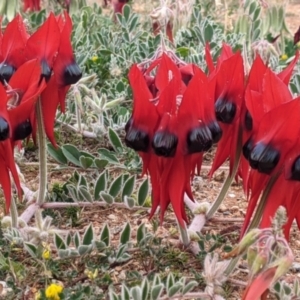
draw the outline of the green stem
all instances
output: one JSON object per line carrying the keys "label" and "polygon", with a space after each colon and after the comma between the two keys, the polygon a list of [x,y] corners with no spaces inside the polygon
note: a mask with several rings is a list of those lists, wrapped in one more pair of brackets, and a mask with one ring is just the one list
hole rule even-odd
{"label": "green stem", "polygon": [[210,219],[218,209],[225,197],[231,185],[231,184],[235,177],[236,173],[238,169],[240,159],[242,151],[242,131],[240,128],[238,135],[237,147],[235,148],[237,149],[235,158],[231,175],[229,173],[218,195],[218,196],[208,211],[206,215],[206,219]]}
{"label": "green stem", "polygon": [[11,202],[10,210],[11,220],[11,224],[12,228],[17,228],[18,226],[18,213],[16,203],[14,197],[12,197]]}
{"label": "green stem", "polygon": [[38,138],[39,160],[39,187],[37,201],[37,203],[40,207],[45,201],[45,199],[47,187],[47,158],[46,137],[44,127],[43,119],[42,110],[41,98],[39,98],[36,104],[36,116],[37,122]]}

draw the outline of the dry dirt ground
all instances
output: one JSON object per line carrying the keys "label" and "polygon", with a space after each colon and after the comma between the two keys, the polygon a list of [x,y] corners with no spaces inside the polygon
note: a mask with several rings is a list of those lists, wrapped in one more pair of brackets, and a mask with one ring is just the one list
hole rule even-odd
{"label": "dry dirt ground", "polygon": [[[210,222],[204,227],[203,233],[216,233],[229,237],[232,244],[237,242],[241,226],[247,206],[247,202],[242,189],[241,184],[234,184],[230,189],[224,202],[216,214],[216,217],[222,219],[222,222]],[[118,240],[121,226],[127,222],[130,222],[133,228],[137,228],[139,224],[144,223],[150,228],[151,224],[148,219],[148,212],[138,213],[123,209],[111,208],[93,208],[93,210],[82,210],[80,213],[80,221],[81,219],[80,231],[84,232],[86,226],[92,222],[96,231],[100,230],[106,222],[109,222],[110,227],[115,234],[113,239]],[[210,163],[210,158],[208,154],[201,176],[195,178],[194,185],[195,198],[199,201],[206,201],[213,202],[220,189],[227,172],[226,166],[217,173],[213,179],[209,181],[207,175]],[[36,190],[38,181],[38,163],[36,163],[36,151],[31,154],[27,152],[27,157],[30,160],[22,170],[28,185],[31,189]],[[300,0],[295,0],[287,3],[286,12],[288,26],[292,33],[296,31],[300,24]],[[168,243],[178,239],[178,234],[174,230],[176,226],[173,213],[169,211],[166,216],[164,227],[159,227],[159,235]],[[49,165],[49,183],[63,182],[72,175],[73,170],[66,170],[59,172],[55,171]],[[127,264],[115,268],[112,272],[112,277],[117,285],[121,280],[120,275],[124,269],[139,270],[141,267],[133,260]],[[300,245],[299,230],[295,225],[292,230],[292,234],[291,245],[295,255],[295,261],[300,263]],[[247,282],[247,270],[242,263],[235,274],[235,278],[243,282]],[[229,299],[240,299],[243,288],[237,286],[233,290]],[[139,11],[144,11],[143,6],[143,1],[133,1],[133,9]],[[94,141],[83,141],[83,145],[89,150],[97,146]],[[191,265],[196,269],[195,265],[195,261],[191,255],[190,260],[185,269],[186,275],[189,276],[188,270]],[[290,279],[294,276],[300,276],[300,274],[290,273]],[[3,215],[3,206],[0,206],[0,216]],[[62,228],[71,229],[66,225],[62,225]],[[152,8],[148,1],[147,9]],[[92,3],[98,0],[88,0]],[[201,271],[201,265],[197,268]]]}

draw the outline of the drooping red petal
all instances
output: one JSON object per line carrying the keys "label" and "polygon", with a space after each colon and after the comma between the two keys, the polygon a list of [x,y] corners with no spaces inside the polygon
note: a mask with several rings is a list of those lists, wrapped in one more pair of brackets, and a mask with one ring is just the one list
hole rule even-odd
{"label": "drooping red petal", "polygon": [[38,30],[31,35],[26,44],[26,56],[28,60],[32,59],[37,58],[41,61],[45,60],[50,68],[52,68],[54,61],[56,55],[60,44],[60,30],[55,17],[53,13],[51,12],[48,17],[46,21],[40,26]]}
{"label": "drooping red petal", "polygon": [[2,52],[3,60],[7,63],[13,65],[16,69],[25,62],[26,58],[24,54],[26,42],[28,38],[28,35],[21,16],[17,15],[11,22],[9,22],[4,32],[2,40]]}
{"label": "drooping red petal", "polygon": [[274,279],[277,268],[278,267],[272,267],[265,270],[257,276],[247,288],[243,296],[242,300],[254,300],[259,299],[270,286]]}
{"label": "drooping red petal", "polygon": [[59,103],[59,97],[56,79],[56,77],[54,73],[47,84],[47,86],[44,90],[41,95],[41,99],[40,100],[42,105],[43,121],[45,129],[45,132],[50,141],[54,147],[58,147],[57,146],[54,135],[54,129],[55,119],[57,107]]}

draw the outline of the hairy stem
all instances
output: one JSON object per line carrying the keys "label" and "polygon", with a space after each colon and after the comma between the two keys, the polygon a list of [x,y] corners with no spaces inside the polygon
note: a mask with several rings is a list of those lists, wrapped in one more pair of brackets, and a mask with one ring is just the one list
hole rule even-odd
{"label": "hairy stem", "polygon": [[11,201],[10,212],[11,218],[11,222],[12,228],[17,228],[18,226],[18,213],[16,203],[14,198],[12,195]]}
{"label": "hairy stem", "polygon": [[36,116],[37,122],[38,138],[39,160],[39,187],[37,199],[37,203],[40,207],[45,201],[45,199],[47,187],[47,155],[46,138],[43,120],[42,109],[41,99],[40,97],[36,104]]}
{"label": "hairy stem", "polygon": [[178,224],[178,226],[180,234],[181,240],[183,244],[183,245],[187,247],[190,243],[190,241],[189,234],[188,234],[186,225],[185,224],[184,228]]}

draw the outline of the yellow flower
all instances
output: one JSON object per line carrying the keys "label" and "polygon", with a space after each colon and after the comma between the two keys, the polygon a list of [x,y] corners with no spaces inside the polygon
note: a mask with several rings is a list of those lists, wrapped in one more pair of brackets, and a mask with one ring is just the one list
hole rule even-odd
{"label": "yellow flower", "polygon": [[284,61],[288,59],[288,56],[285,54],[283,54],[279,57],[281,58],[279,59]]}
{"label": "yellow flower", "polygon": [[49,245],[48,245],[45,243],[43,243],[44,250],[43,251],[42,255],[43,259],[47,260],[50,259],[51,254],[50,250],[51,250]]}
{"label": "yellow flower", "polygon": [[300,41],[296,43],[297,48],[300,48]]}
{"label": "yellow flower", "polygon": [[94,269],[96,270],[93,272],[89,270],[85,270],[85,273],[90,280],[94,280],[98,275],[98,269]]}
{"label": "yellow flower", "polygon": [[98,60],[98,56],[94,56],[90,58],[92,59],[91,60],[94,62],[96,62]]}
{"label": "yellow flower", "polygon": [[46,249],[45,249],[42,254],[42,257],[46,260],[50,259],[50,251]]}
{"label": "yellow flower", "polygon": [[61,294],[63,290],[63,288],[62,286],[58,284],[53,283],[49,286],[48,286],[45,292],[45,294],[47,299],[56,300],[60,300],[60,298],[59,294]]}

